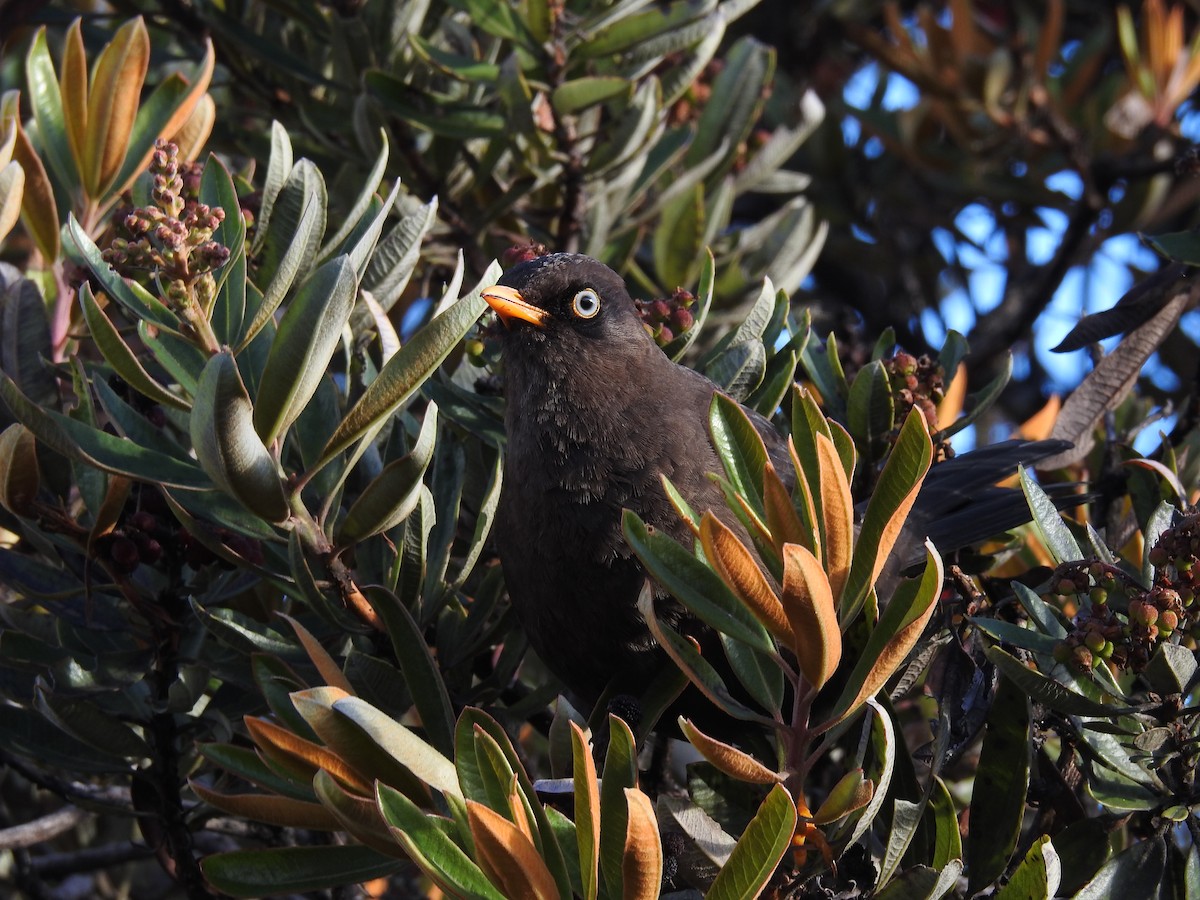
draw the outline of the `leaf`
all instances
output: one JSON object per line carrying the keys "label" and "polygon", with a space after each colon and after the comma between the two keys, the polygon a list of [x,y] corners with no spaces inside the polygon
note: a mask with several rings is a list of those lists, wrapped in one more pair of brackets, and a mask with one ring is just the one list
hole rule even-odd
{"label": "leaf", "polygon": [[429,740],[437,750],[448,757],[454,753],[454,718],[445,682],[426,642],[421,628],[409,611],[394,594],[378,586],[369,586],[365,590],[368,601],[382,620]]}
{"label": "leaf", "polygon": [[766,630],[746,607],[742,605],[716,574],[667,534],[650,530],[632,510],[624,510],[622,526],[626,540],[652,577],[698,617],[715,629],[767,654],[773,653],[775,648]]}
{"label": "leaf", "polygon": [[393,835],[413,861],[445,891],[466,897],[483,898],[487,900],[504,900],[504,895],[492,885],[482,871],[436,822],[436,818],[425,814],[404,795],[386,785],[376,782],[376,793],[378,806]]}
{"label": "leaf", "polygon": [[135,283],[125,281],[103,258],[101,252],[84,229],[72,214],[67,223],[68,234],[105,292],[133,315],[136,320],[144,320],[167,329],[177,334],[180,327],[179,319],[157,298]]}
{"label": "leaf", "polygon": [[[17,163],[23,172],[24,180],[22,195],[22,216],[27,230],[45,259],[57,259],[60,253],[60,231],[58,213],[54,193],[49,176],[41,159],[34,150],[17,116],[14,108],[12,123],[16,130],[12,161]],[[5,97],[16,96],[16,91],[5,93]]]}
{"label": "leaf", "polygon": [[694,264],[704,245],[705,219],[705,194],[703,184],[698,182],[694,187],[665,206],[655,229],[652,243],[655,269],[659,283],[666,290],[689,283]]}
{"label": "leaf", "polygon": [[1105,414],[1119,405],[1136,383],[1138,374],[1145,362],[1175,328],[1184,312],[1194,304],[1199,282],[1173,287],[1166,300],[1150,319],[1124,338],[1113,351],[1105,356],[1066,400],[1050,434],[1051,438],[1071,441],[1075,447],[1042,461],[1041,466],[1050,469],[1069,466],[1084,458],[1094,445],[1093,432]]}
{"label": "leaf", "polygon": [[513,823],[484,805],[468,800],[466,804],[468,821],[480,864],[492,882],[508,897],[538,898],[538,900],[557,900],[559,894],[554,880],[530,839]]}
{"label": "leaf", "polygon": [[824,825],[829,824],[863,807],[873,798],[875,784],[865,777],[862,768],[857,768],[847,772],[830,791],[825,800],[813,815],[812,820],[815,825]]}
{"label": "leaf", "polygon": [[646,794],[636,788],[624,788],[627,807],[627,824],[622,862],[622,872],[623,898],[630,900],[653,900],[659,896],[663,878],[663,850],[657,820],[651,800]]}
{"label": "leaf", "polygon": [[[845,588],[848,582],[853,558],[854,540],[853,499],[847,475],[833,441],[819,433],[814,436],[820,471],[819,493],[822,519],[822,547],[824,551],[824,565],[834,597],[841,598],[846,596]],[[846,613],[846,605],[842,603],[842,612]]]}
{"label": "leaf", "polygon": [[[385,174],[389,153],[389,147],[385,131],[383,133],[380,153],[363,183],[363,187],[351,207],[344,212],[341,224],[335,234],[326,239],[317,257],[319,263],[341,248],[343,253],[352,254],[352,248],[342,246],[353,233],[376,199],[376,193]],[[396,193],[393,189],[391,200],[381,209],[381,216],[389,212]],[[356,271],[361,272],[361,268],[356,265]]]}
{"label": "leaf", "polygon": [[755,784],[775,784],[782,781],[782,776],[764,765],[748,754],[731,745],[705,735],[687,718],[679,716],[679,726],[685,737],[700,754],[720,771],[739,781]]}
{"label": "leaf", "polygon": [[190,431],[197,460],[213,481],[253,512],[273,522],[279,522],[288,517],[289,511],[277,462],[261,441],[254,427],[252,406],[231,352],[226,350],[212,357],[202,372],[190,416]]}
{"label": "leaf", "polygon": [[151,401],[185,411],[190,410],[191,404],[183,398],[171,392],[157,381],[145,370],[137,356],[121,336],[118,330],[100,307],[93,295],[89,284],[85,282],[79,292],[80,302],[88,327],[97,346],[115,372],[132,387]]}
{"label": "leaf", "polygon": [[1004,871],[1017,843],[1025,810],[1030,773],[1031,720],[1028,700],[1021,688],[1008,680],[1003,680],[987,717],[987,730],[980,757],[970,804],[971,827],[967,847],[967,868],[969,875],[969,890],[974,893],[997,879]]}
{"label": "leaf", "polygon": [[18,162],[12,160],[6,164],[0,163],[0,243],[4,240],[15,225],[20,214],[24,190],[25,178],[24,170]]}
{"label": "leaf", "polygon": [[482,314],[487,305],[480,294],[483,288],[494,283],[500,272],[499,266],[493,262],[477,287],[420,330],[394,355],[337,427],[324,448],[321,458],[307,473],[307,478],[324,466],[339,453],[402,405],[436,369]]}
{"label": "leaf", "polygon": [[625,78],[613,76],[586,76],[559,84],[551,93],[551,104],[556,112],[563,116],[576,114],[590,107],[629,94],[632,84]]}
{"label": "leaf", "polygon": [[734,534],[732,530],[718,519],[711,511],[705,511],[700,527],[700,537],[704,551],[715,571],[741,601],[772,634],[788,646],[796,645],[793,629],[776,594],[751,553]]}
{"label": "leaf", "polygon": [[842,617],[846,622],[856,614],[867,594],[877,579],[902,532],[933,458],[932,444],[924,417],[919,410],[913,410],[906,419],[868,502],[841,604]]}
{"label": "leaf", "polygon": [[988,659],[1031,698],[1062,714],[1108,718],[1127,711],[1125,708],[1101,703],[1071,690],[1060,682],[1048,678],[1030,669],[999,647],[993,646],[985,651]]}
{"label": "leaf", "polygon": [[80,183],[79,170],[75,166],[63,108],[58,78],[47,46],[45,26],[36,32],[26,58],[25,79],[29,93],[28,104],[34,115],[42,148],[58,181],[69,192]]}
{"label": "leaf", "polygon": [[296,420],[315,392],[342,337],[342,332],[353,308],[357,291],[357,278],[348,257],[340,256],[315,270],[297,292],[280,322],[266,363],[254,409],[254,425],[263,442],[270,445]]}
{"label": "leaf", "polygon": [[386,857],[374,850],[360,845],[322,846],[317,845],[255,850],[241,850],[210,855],[199,862],[207,881],[218,890],[235,897],[250,898],[324,890],[347,884],[361,883],[391,875],[403,867],[402,861]]}
{"label": "leaf", "polygon": [[1163,837],[1156,835],[1134,843],[1103,866],[1093,879],[1075,895],[1076,900],[1105,900],[1116,897],[1155,897],[1164,881],[1167,859],[1166,844]]}
{"label": "leaf", "polygon": [[763,473],[768,457],[763,440],[744,409],[737,402],[722,394],[715,393],[709,411],[709,429],[713,444],[731,482],[739,494],[746,498],[757,515],[761,517],[764,511],[761,489]]}
{"label": "leaf", "polygon": [[[323,176],[314,163],[307,159],[301,159],[293,167],[275,199],[270,215],[271,225],[263,240],[257,275],[269,285],[284,268],[285,261],[296,269],[290,280],[304,275],[316,261],[319,246],[326,227],[328,203],[327,190]],[[295,242],[302,234],[306,242],[303,246],[295,246]],[[280,301],[287,291],[277,291]],[[256,316],[255,324],[262,325]]]}
{"label": "leaf", "polygon": [[70,459],[81,461],[104,471],[127,476],[145,482],[190,490],[203,490],[212,488],[211,480],[199,468],[101,431],[65,415],[41,408],[24,396],[8,376],[0,371],[0,397],[18,419],[45,444]]}
{"label": "leaf", "polygon": [[869,698],[875,695],[897,669],[915,645],[936,608],[936,602],[941,591],[944,575],[942,560],[933,545],[926,541],[926,568],[920,577],[903,582],[885,609],[863,649],[831,717],[821,728],[828,728],[852,714]]}
{"label": "leaf", "polygon": [[308,829],[322,831],[335,831],[340,829],[339,819],[319,803],[271,794],[233,793],[220,792],[194,780],[188,780],[189,787],[205,803],[236,817],[279,827]]}
{"label": "leaf", "polygon": [[806,680],[819,691],[836,670],[841,660],[843,645],[833,594],[823,568],[813,553],[801,545],[789,544],[783,547],[784,572],[781,599],[794,639],[791,645]]}
{"label": "leaf", "polygon": [[765,89],[771,81],[775,65],[775,51],[752,38],[742,37],[725,54],[725,65],[713,84],[711,95],[704,107],[697,125],[697,134],[684,159],[685,165],[694,166],[709,155],[725,140],[732,147],[737,147],[750,133],[762,107]]}
{"label": "leaf", "polygon": [[601,835],[600,800],[596,772],[586,736],[576,723],[570,721],[573,761],[575,818],[579,863],[583,883],[585,900],[595,900],[599,890],[599,860]]}
{"label": "leaf", "polygon": [[1039,534],[1045,547],[1049,550],[1056,563],[1073,562],[1084,558],[1082,551],[1068,529],[1054,503],[1039,486],[1025,467],[1021,466],[1019,470],[1020,483],[1031,511],[1033,523]]}
{"label": "leaf", "polygon": [[83,181],[89,195],[94,200],[101,198],[111,189],[125,159],[138,109],[141,91],[149,63],[150,41],[142,17],[136,17],[120,28],[95,61],[88,98],[87,133],[84,149]]}
{"label": "leaf", "polygon": [[1058,889],[1061,878],[1061,868],[1057,853],[1049,835],[1041,835],[1034,843],[1010,879],[996,894],[996,900],[1021,900],[1032,897],[1054,897],[1058,895]]}
{"label": "leaf", "polygon": [[783,785],[776,785],[763,801],[758,811],[737,842],[727,862],[721,868],[705,896],[706,900],[749,900],[759,894],[790,844],[797,822],[796,808]]}
{"label": "leaf", "polygon": [[851,384],[848,408],[848,428],[866,457],[877,458],[894,423],[895,410],[890,379],[881,361],[876,360],[869,363],[858,372]]}

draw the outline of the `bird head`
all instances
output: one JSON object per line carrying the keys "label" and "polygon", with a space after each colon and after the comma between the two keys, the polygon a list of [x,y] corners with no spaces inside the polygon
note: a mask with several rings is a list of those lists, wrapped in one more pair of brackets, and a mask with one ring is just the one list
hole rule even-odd
{"label": "bird head", "polygon": [[562,352],[583,351],[587,346],[603,343],[614,350],[624,344],[642,345],[649,339],[621,277],[603,263],[580,254],[554,253],[523,262],[506,272],[498,284],[483,291],[482,296],[506,326],[504,342],[507,349],[520,344],[553,344]]}

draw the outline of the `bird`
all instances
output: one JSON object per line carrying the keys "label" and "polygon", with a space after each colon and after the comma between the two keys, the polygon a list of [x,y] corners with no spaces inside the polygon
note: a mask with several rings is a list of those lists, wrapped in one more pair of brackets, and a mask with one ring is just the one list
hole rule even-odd
{"label": "bird", "polygon": [[[690,547],[694,536],[669,500],[662,481],[665,475],[697,513],[709,510],[750,544],[710,473],[723,471],[707,430],[709,407],[721,388],[700,373],[672,361],[648,333],[622,277],[598,260],[579,254],[552,253],[518,263],[481,294],[501,322],[506,441],[502,487],[494,526],[495,542],[509,596],[534,651],[567,688],[580,709],[589,710],[601,696],[640,695],[666,661],[638,610],[637,599],[648,576],[621,533],[623,509],[634,510],[647,525]],[[971,532],[970,524],[999,525],[978,540],[1019,524],[1024,506],[1010,519],[1014,491],[997,493],[989,487],[1024,464],[1063,449],[1062,442],[1010,441],[951,459],[931,470],[909,520],[924,531],[941,531],[943,546]],[[713,635],[664,592],[658,591],[654,611],[668,624],[714,648]],[[784,438],[765,417],[746,409],[784,481],[795,478]],[[982,501],[985,512],[960,510],[966,501]]]}

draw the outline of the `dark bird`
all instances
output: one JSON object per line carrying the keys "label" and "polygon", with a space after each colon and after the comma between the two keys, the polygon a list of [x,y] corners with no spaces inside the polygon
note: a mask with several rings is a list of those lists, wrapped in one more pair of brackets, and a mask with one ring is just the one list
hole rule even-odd
{"label": "dark bird", "polygon": [[[723,470],[707,431],[708,411],[718,386],[697,372],[670,361],[647,332],[621,277],[600,262],[583,255],[557,253],[526,261],[514,267],[482,295],[506,326],[502,334],[507,440],[503,488],[494,532],[508,590],[533,648],[588,710],[606,688],[639,696],[664,660],[636,607],[646,574],[622,538],[621,510],[630,508],[650,525],[689,545],[693,537],[666,497],[661,478],[666,474],[696,511],[710,510],[738,533],[744,532],[708,474]],[[1003,531],[1027,518],[1023,498],[993,494],[988,488],[1024,463],[1063,449],[1062,442],[1010,442],[961,456],[933,468],[909,521],[946,551]],[[784,440],[766,418],[750,413],[780,474],[794,479]],[[702,631],[671,598],[661,598],[655,609],[683,631]],[[994,504],[997,509],[958,511],[968,499]]]}

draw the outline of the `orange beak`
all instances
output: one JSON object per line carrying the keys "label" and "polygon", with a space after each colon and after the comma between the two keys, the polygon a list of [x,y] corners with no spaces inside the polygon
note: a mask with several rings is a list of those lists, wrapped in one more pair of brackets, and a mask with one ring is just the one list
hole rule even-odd
{"label": "orange beak", "polygon": [[519,292],[509,287],[496,285],[484,290],[481,295],[508,328],[514,320],[524,321],[543,328],[550,316],[546,311],[523,300]]}

